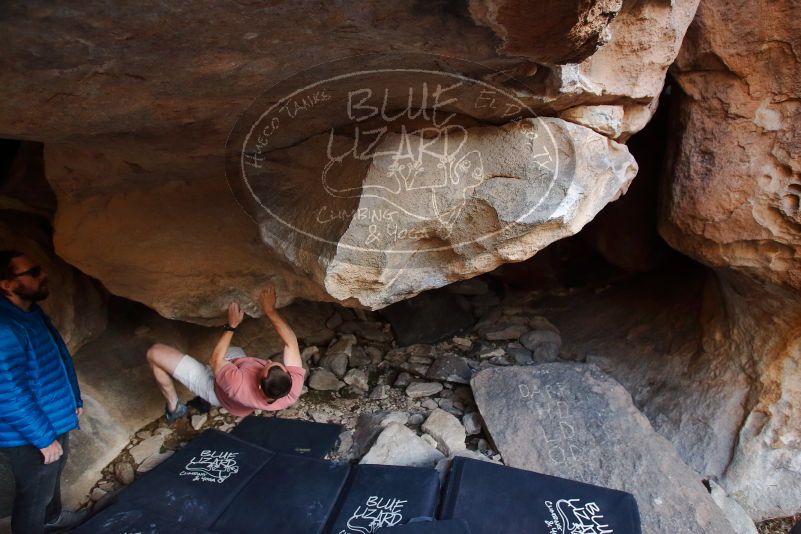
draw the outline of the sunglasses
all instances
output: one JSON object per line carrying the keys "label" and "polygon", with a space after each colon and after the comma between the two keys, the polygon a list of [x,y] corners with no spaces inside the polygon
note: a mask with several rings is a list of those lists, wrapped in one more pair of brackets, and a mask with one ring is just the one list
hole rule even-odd
{"label": "sunglasses", "polygon": [[27,270],[17,273],[12,274],[12,277],[18,277],[27,275],[35,278],[39,277],[42,272],[42,268],[39,264]]}

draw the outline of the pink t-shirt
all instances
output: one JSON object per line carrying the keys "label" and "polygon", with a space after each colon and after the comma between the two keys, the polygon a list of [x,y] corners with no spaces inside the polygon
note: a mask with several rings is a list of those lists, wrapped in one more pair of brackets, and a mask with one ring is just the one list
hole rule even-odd
{"label": "pink t-shirt", "polygon": [[281,410],[295,403],[299,397],[304,383],[305,371],[302,367],[285,366],[292,380],[290,392],[285,396],[271,402],[267,401],[259,386],[259,375],[268,362],[259,358],[241,357],[230,361],[228,365],[223,366],[215,376],[215,392],[222,406],[235,416],[247,416],[257,409],[269,411],[276,411]]}

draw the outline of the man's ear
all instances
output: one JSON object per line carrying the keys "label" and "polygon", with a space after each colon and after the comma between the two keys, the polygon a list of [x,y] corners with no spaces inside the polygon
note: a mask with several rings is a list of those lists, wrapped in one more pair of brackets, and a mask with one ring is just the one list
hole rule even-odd
{"label": "man's ear", "polygon": [[2,292],[2,294],[7,296],[11,295],[13,286],[13,281],[11,280],[0,280],[0,292]]}

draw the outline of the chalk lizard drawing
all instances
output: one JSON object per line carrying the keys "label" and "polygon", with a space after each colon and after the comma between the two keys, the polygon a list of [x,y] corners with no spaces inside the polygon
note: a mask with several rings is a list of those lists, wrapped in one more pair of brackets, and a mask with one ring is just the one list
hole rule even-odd
{"label": "chalk lizard drawing", "polygon": [[222,483],[232,475],[240,472],[236,460],[238,453],[232,452],[220,452],[208,450],[202,450],[200,455],[191,459],[180,473],[181,476],[188,476],[193,477],[193,482],[207,482]]}
{"label": "chalk lizard drawing", "polygon": [[407,501],[394,498],[380,498],[377,496],[372,496],[368,498],[363,506],[358,506],[347,522],[347,528],[340,530],[339,534],[369,534],[374,532],[381,528],[397,525],[403,520],[402,512],[403,506]]}

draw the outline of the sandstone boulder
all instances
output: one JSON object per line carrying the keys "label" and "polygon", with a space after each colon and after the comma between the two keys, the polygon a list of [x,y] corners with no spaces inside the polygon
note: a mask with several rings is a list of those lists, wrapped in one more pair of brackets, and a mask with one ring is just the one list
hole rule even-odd
{"label": "sandstone boulder", "polygon": [[797,385],[799,378],[799,342],[801,271],[798,267],[801,256],[801,140],[798,134],[801,61],[797,53],[801,28],[798,3],[791,0],[768,4],[754,2],[731,9],[723,2],[702,2],[673,69],[678,86],[663,184],[660,232],[671,246],[715,269],[719,278],[716,302],[710,302],[710,308],[719,310],[705,329],[704,350],[715,362],[736,361],[738,379],[747,383],[748,395],[740,400],[742,408],[729,467],[719,482],[756,519],[792,514],[801,507],[801,480],[799,472],[801,413]]}
{"label": "sandstone boulder", "polygon": [[[581,3],[477,0],[457,7],[437,6],[422,12],[414,2],[363,4],[358,15],[325,8],[310,19],[307,9],[245,6],[168,9],[153,5],[150,18],[121,6],[112,33],[102,5],[88,2],[73,10],[54,10],[35,1],[3,12],[2,21],[9,30],[8,69],[0,118],[2,136],[43,141],[47,174],[59,202],[55,222],[55,250],[65,260],[104,283],[111,292],[146,304],[165,316],[205,324],[220,324],[227,301],[243,300],[250,315],[260,314],[252,301],[256,289],[270,280],[277,285],[281,307],[295,298],[338,300],[348,305],[377,308],[532,255],[552,241],[576,232],[604,205],[624,192],[635,168],[622,147],[607,138],[625,139],[647,122],[698,0],[670,3],[607,0]],[[265,86],[264,79],[281,80],[356,50],[395,51],[399,42],[408,43],[405,50],[467,59],[456,73],[503,88],[516,88],[518,79],[527,89],[515,92],[533,115],[560,115],[570,120],[546,119],[554,137],[550,153],[575,163],[575,169],[562,168],[574,182],[557,211],[507,228],[496,238],[474,246],[455,246],[476,231],[494,230],[531,201],[533,174],[517,167],[527,160],[521,154],[520,122],[505,120],[502,108],[459,106],[460,124],[476,136],[465,148],[485,150],[483,182],[466,199],[458,195],[440,198],[439,213],[453,215],[407,225],[406,252],[437,244],[444,251],[408,267],[391,254],[373,253],[353,259],[346,248],[370,236],[370,224],[347,215],[339,221],[331,247],[307,249],[275,240],[275,232],[243,215],[223,176],[226,136],[240,115]],[[271,152],[276,163],[290,169],[299,181],[316,166],[314,157],[302,157],[324,129],[319,121],[306,121],[312,130]],[[369,190],[387,167],[379,156],[344,173]],[[308,211],[314,198],[290,178],[284,208],[290,212]],[[358,210],[383,207],[373,199],[355,195],[340,204]],[[411,214],[430,198],[418,191],[398,204]],[[282,21],[266,34],[251,25],[255,20]],[[224,33],[194,30],[212,19],[219,21]],[[169,37],[153,29],[153,20],[176,29]],[[395,129],[376,149],[399,140]],[[438,171],[426,170],[424,180],[439,178]],[[457,214],[453,202],[464,200],[467,206]],[[462,160],[463,165],[479,166],[472,156]],[[295,53],[278,63],[289,45]],[[539,31],[529,31],[534,18]]]}
{"label": "sandstone boulder", "polygon": [[381,433],[366,455],[361,459],[359,463],[423,467],[432,467],[444,457],[442,453],[427,443],[410,429],[399,423],[390,423]]}
{"label": "sandstone boulder", "polygon": [[630,396],[622,386],[594,366],[583,364],[551,363],[533,367],[483,370],[471,382],[477,404],[491,436],[507,465],[631,492],[637,500],[644,532],[707,533],[727,533],[731,531],[726,519],[703,485],[701,477],[682,461],[670,443],[655,432],[649,422],[634,406]]}
{"label": "sandstone boulder", "polygon": [[540,303],[537,312],[544,314],[559,327],[563,340],[562,358],[594,363],[623,384],[657,431],[670,440],[683,460],[705,478],[717,480],[729,496],[739,502],[755,520],[786,515],[801,506],[800,483],[794,465],[797,460],[798,396],[792,385],[799,381],[795,333],[801,321],[801,308],[787,293],[744,278],[719,277],[707,270],[684,261],[670,263],[665,270],[645,277],[638,275],[622,280],[602,292],[550,299]]}

